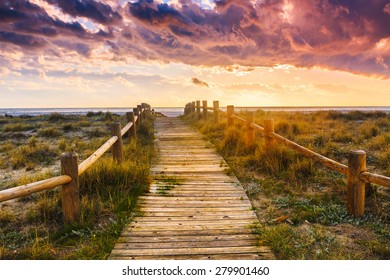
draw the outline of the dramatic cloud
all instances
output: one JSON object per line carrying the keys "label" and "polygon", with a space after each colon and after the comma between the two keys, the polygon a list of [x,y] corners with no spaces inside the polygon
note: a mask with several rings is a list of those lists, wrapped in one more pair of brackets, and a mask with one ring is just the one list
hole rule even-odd
{"label": "dramatic cloud", "polygon": [[308,68],[317,67],[344,71],[371,76],[390,78],[390,4],[388,0],[256,0],[220,0],[199,4],[190,0],[170,1],[166,3],[149,0],[140,0],[132,2],[121,1],[73,0],[20,0],[8,1],[0,0],[0,48],[5,52],[11,53],[17,51],[31,55],[38,54],[60,57],[72,52],[91,60],[122,60],[135,59],[148,61],[177,62],[193,65],[216,66],[228,67],[238,65],[247,67],[285,65]]}
{"label": "dramatic cloud", "polygon": [[209,87],[209,84],[195,77],[192,78],[192,83],[196,85],[205,87]]}
{"label": "dramatic cloud", "polygon": [[70,15],[75,16],[85,17],[93,20],[103,24],[109,24],[118,23],[122,20],[122,16],[118,12],[114,11],[109,5],[96,1],[92,0],[82,0],[84,1],[76,0],[44,0],[49,3],[57,6],[64,12]]}

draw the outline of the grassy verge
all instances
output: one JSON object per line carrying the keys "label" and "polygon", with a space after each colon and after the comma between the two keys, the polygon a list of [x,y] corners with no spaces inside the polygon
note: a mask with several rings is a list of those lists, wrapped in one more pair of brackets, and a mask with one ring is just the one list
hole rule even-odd
{"label": "grassy verge", "polygon": [[[137,212],[137,197],[146,191],[149,185],[149,171],[151,162],[154,156],[152,119],[150,119],[139,127],[137,141],[133,140],[129,144],[125,139],[124,162],[119,165],[114,162],[109,154],[103,157],[80,177],[81,219],[79,223],[67,226],[62,226],[61,199],[61,192],[60,188],[39,193],[13,201],[2,203],[0,207],[0,259],[106,259],[113,247],[121,231]],[[47,117],[35,117],[33,122],[30,117],[27,121],[39,126],[39,122],[44,122],[49,126],[62,127],[64,135],[77,132],[72,139],[62,140],[51,142],[42,137],[47,137],[51,138],[59,133],[48,133],[44,136],[39,128],[31,137],[36,137],[35,141],[26,142],[20,149],[33,149],[45,144],[58,155],[60,150],[76,150],[80,155],[81,160],[87,156],[106,139],[109,133],[105,127],[113,120],[125,122],[121,117],[110,114],[91,113],[86,117],[70,117],[59,115],[54,115]],[[24,172],[18,179],[6,181],[8,187],[26,183],[57,175],[57,171],[53,168],[43,172],[38,172],[36,176]],[[7,147],[16,144],[12,135],[3,135],[10,139],[3,148],[3,155],[7,156],[20,151]],[[0,124],[6,125],[6,133],[13,133],[9,123],[17,123],[14,118],[3,120]],[[6,165],[4,170],[26,171],[26,166],[12,166]],[[39,161],[32,157],[32,169],[38,169],[37,165]],[[28,153],[24,153],[25,157],[21,162],[26,162]]]}
{"label": "grassy verge", "polygon": [[[277,144],[266,150],[262,136],[259,133],[255,144],[249,147],[245,145],[245,126],[236,122],[234,126],[228,128],[224,117],[219,124],[214,124],[211,117],[207,120],[199,120],[194,113],[183,117],[186,121],[200,130],[216,147],[218,151],[225,159],[246,190],[261,223],[255,230],[259,237],[260,243],[270,246],[278,259],[390,259],[390,203],[389,192],[383,187],[367,184],[366,213],[363,218],[354,218],[347,215],[345,207],[345,193],[346,185],[344,176],[308,159],[285,147]],[[334,112],[298,113],[257,111],[255,115],[255,123],[262,124],[265,118],[273,118],[275,122],[275,131],[289,139],[335,160],[346,163],[349,150],[362,149],[367,150],[368,160],[368,170],[390,176],[389,152],[390,148],[390,115],[378,112],[367,113],[363,112],[352,112],[347,114]]]}

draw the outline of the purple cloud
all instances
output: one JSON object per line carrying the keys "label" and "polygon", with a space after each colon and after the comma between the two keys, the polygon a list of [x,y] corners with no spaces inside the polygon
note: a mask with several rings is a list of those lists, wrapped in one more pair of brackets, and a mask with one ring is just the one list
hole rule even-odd
{"label": "purple cloud", "polygon": [[[217,0],[213,9],[207,9],[189,0],[180,0],[178,4],[173,5],[147,0],[140,0],[122,5],[114,5],[112,0],[108,2],[89,0],[80,1],[72,0],[44,0],[54,7],[71,16],[72,22],[49,16],[45,9],[25,0],[0,1],[0,44],[12,44],[18,47],[36,51],[58,47],[73,50],[83,56],[92,56],[94,49],[104,46],[118,59],[132,57],[143,60],[157,60],[167,62],[179,62],[193,65],[218,66],[226,67],[235,64],[249,67],[260,66],[273,66],[277,64],[289,64],[299,67],[319,67],[390,78],[390,3],[385,0],[370,1],[366,0],[259,0],[255,2],[248,0]],[[81,25],[80,17],[101,25],[103,30],[91,32]]]}
{"label": "purple cloud", "polygon": [[122,20],[122,16],[118,12],[113,10],[110,5],[105,4],[99,1],[89,0],[85,0],[81,1],[77,0],[45,0],[47,2],[60,8],[63,12],[73,16],[84,17],[93,20],[102,24],[113,24],[118,23]]}

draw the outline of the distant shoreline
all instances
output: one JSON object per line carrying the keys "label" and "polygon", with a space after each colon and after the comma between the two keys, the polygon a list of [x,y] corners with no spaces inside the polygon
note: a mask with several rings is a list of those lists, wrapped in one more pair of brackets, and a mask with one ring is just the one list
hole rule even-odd
{"label": "distant shoreline", "polygon": [[[18,116],[27,115],[32,116],[45,115],[55,113],[74,115],[83,115],[89,112],[97,112],[101,111],[114,113],[122,115],[132,109],[130,108],[108,107],[104,107],[100,108],[0,108],[0,116],[10,115],[11,116]],[[306,107],[288,106],[284,107],[266,106],[263,107],[259,106],[236,106],[235,110],[253,110],[276,111],[299,112],[333,111],[347,112],[354,111],[377,111],[390,112],[390,106],[310,106]],[[180,107],[154,107],[154,109],[170,117],[180,116],[183,112],[184,108]],[[225,107],[221,107],[222,110],[225,110]]]}

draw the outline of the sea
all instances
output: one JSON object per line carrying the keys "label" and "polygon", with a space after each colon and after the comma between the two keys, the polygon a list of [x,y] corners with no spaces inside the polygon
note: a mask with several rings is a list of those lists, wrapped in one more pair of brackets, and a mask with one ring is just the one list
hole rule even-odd
{"label": "sea", "polygon": [[[26,115],[30,116],[47,115],[53,113],[57,113],[71,115],[83,115],[89,112],[109,112],[121,115],[132,110],[132,108],[0,108],[0,116],[19,116]],[[390,106],[360,106],[358,107],[235,107],[236,111],[242,110],[247,111],[255,111],[257,110],[272,111],[305,112],[328,111],[351,112],[349,111],[380,111],[390,113]],[[175,117],[184,114],[184,107],[153,107],[154,110],[163,114],[168,117]],[[221,110],[226,110],[226,107],[221,107]]]}

